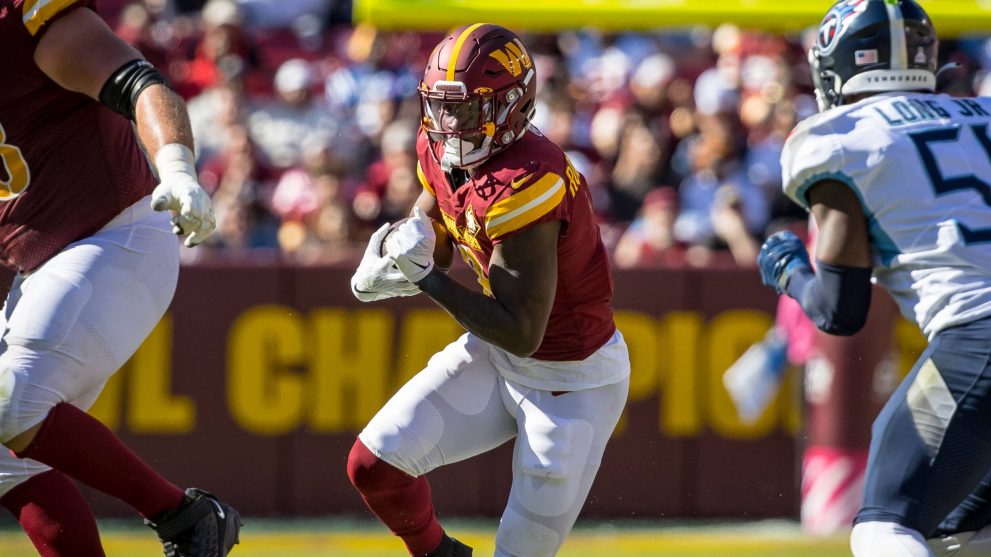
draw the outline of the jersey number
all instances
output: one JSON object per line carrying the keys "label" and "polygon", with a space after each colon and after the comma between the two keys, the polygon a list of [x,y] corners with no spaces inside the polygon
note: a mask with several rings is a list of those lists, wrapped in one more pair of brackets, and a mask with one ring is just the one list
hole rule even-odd
{"label": "jersey number", "polygon": [[[960,129],[959,125],[950,127],[909,134],[916,147],[937,196],[969,189],[977,191],[986,205],[991,206],[991,185],[972,174],[948,178],[944,177],[939,169],[936,159],[929,144],[935,142],[958,141]],[[973,229],[957,221],[957,226],[965,243],[991,242],[991,228]],[[987,124],[975,124],[970,127],[988,159],[988,163],[991,164],[991,139],[987,134]]]}
{"label": "jersey number", "polygon": [[0,160],[3,164],[3,168],[6,172],[6,176],[0,175],[0,201],[5,201],[15,198],[26,189],[30,182],[30,172],[22,153],[18,147],[6,143],[6,134],[4,128],[0,124]]}

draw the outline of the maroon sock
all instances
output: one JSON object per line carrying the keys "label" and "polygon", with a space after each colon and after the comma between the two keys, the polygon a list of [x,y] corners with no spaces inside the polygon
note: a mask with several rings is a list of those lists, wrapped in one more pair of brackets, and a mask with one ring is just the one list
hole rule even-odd
{"label": "maroon sock", "polygon": [[413,477],[379,459],[359,440],[354,445],[348,458],[348,475],[369,508],[393,533],[402,539],[412,556],[425,556],[437,548],[441,542],[444,532],[435,516],[429,485],[425,477]]}
{"label": "maroon sock", "polygon": [[52,408],[31,444],[15,456],[29,458],[43,463],[93,488],[118,498],[131,505],[145,518],[153,518],[163,512],[178,507],[184,497],[183,491],[159,475],[130,450],[103,424],[71,404],[61,403]]}
{"label": "maroon sock", "polygon": [[51,470],[32,477],[12,489],[0,499],[0,504],[12,513],[31,540],[41,557],[105,557],[93,513],[75,483],[58,471]]}

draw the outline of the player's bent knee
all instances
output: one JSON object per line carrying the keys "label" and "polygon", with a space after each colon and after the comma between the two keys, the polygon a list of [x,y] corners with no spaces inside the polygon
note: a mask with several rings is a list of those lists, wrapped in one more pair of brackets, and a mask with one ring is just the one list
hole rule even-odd
{"label": "player's bent knee", "polygon": [[370,451],[361,440],[356,440],[349,455],[347,466],[347,472],[353,486],[362,494],[373,494],[379,492],[391,490],[414,481],[414,477],[383,461]]}
{"label": "player's bent knee", "polygon": [[594,431],[591,424],[583,420],[541,418],[527,421],[525,425],[526,439],[520,450],[520,470],[527,478],[527,487],[518,489],[517,494],[524,508],[538,515],[550,517],[562,515],[570,510],[577,504],[587,467],[597,468],[599,462],[589,462]]}
{"label": "player's bent knee", "polygon": [[915,530],[892,522],[863,522],[855,525],[851,533],[850,541],[853,557],[931,557],[927,543],[922,534]]}
{"label": "player's bent knee", "polygon": [[6,358],[0,355],[0,444],[6,445],[28,431],[31,438],[35,432],[30,431],[43,422],[51,410],[57,403],[61,402],[55,394],[47,390],[40,391],[36,389],[29,394],[39,396],[24,396],[27,380],[26,376],[18,371]]}

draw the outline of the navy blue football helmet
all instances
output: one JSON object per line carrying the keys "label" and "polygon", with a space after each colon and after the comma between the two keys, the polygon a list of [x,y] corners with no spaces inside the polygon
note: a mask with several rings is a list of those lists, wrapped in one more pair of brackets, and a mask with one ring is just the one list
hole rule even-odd
{"label": "navy blue football helmet", "polygon": [[934,28],[926,12],[913,0],[839,0],[830,10],[820,24],[815,42],[809,53],[809,60],[820,111],[843,104],[844,98],[854,94],[902,90],[934,91],[936,84],[938,42]]}

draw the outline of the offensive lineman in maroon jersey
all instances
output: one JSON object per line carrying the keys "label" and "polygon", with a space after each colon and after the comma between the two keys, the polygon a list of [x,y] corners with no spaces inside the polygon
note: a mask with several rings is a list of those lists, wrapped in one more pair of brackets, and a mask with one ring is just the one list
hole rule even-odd
{"label": "offensive lineman in maroon jersey", "polygon": [[[418,145],[418,174],[424,188],[411,217],[392,230],[384,226],[373,237],[351,284],[356,296],[363,301],[423,292],[446,310],[469,332],[440,352],[382,408],[361,433],[350,454],[347,473],[371,510],[402,540],[413,556],[460,557],[471,555],[470,548],[445,534],[435,516],[425,472],[486,452],[515,437],[513,483],[496,538],[496,557],[549,557],[555,555],[571,529],[590,488],[608,440],[626,402],[630,369],[627,348],[613,321],[611,305],[612,285],[606,253],[595,224],[587,184],[560,149],[530,126],[535,96],[535,70],[525,47],[513,32],[492,24],[477,24],[457,29],[433,50],[420,89],[423,118]],[[443,241],[452,241],[481,282],[482,294],[452,280],[434,264],[435,236],[432,220],[444,223]],[[384,237],[386,254],[378,252]]]}
{"label": "offensive lineman in maroon jersey", "polygon": [[[202,490],[180,490],[139,459],[108,429],[86,413],[110,376],[130,357],[164,314],[174,292],[178,270],[178,244],[172,232],[184,237],[187,247],[201,242],[215,227],[210,199],[197,182],[193,166],[191,134],[184,104],[160,75],[140,54],[118,39],[93,10],[93,0],[0,0],[0,75],[5,76],[0,103],[0,261],[17,272],[0,319],[0,442],[10,450],[0,450],[0,503],[13,513],[43,557],[104,556],[94,516],[71,478],[131,504],[157,532],[167,555],[222,557],[237,542],[240,520],[237,511]],[[160,180],[158,187],[134,135],[154,161]]]}

